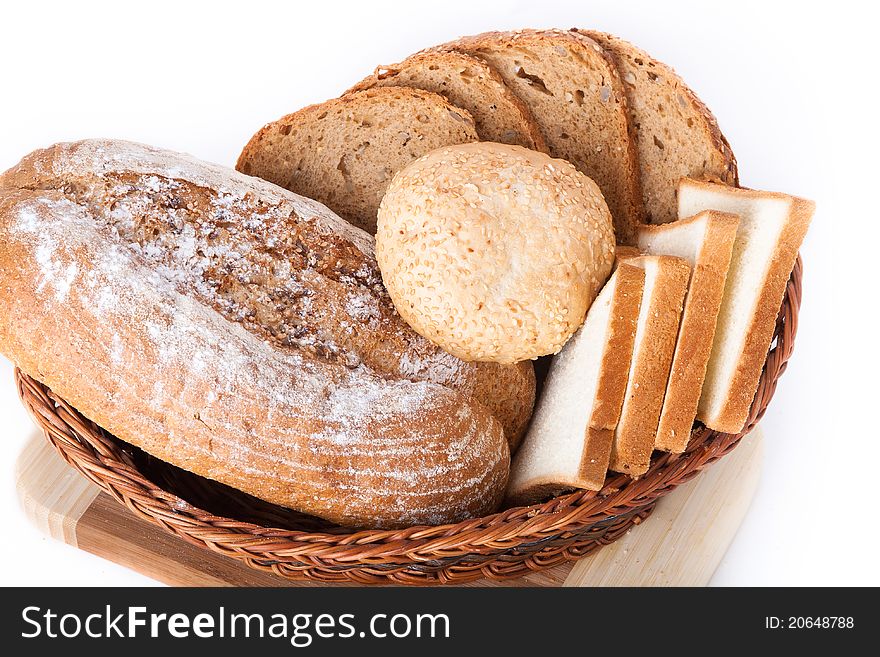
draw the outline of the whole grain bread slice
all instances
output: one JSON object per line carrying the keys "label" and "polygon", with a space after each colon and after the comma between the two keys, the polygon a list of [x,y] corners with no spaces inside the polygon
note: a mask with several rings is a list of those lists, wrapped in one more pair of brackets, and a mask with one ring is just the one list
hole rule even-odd
{"label": "whole grain bread slice", "polygon": [[638,224],[642,221],[643,207],[635,142],[630,130],[625,91],[612,59],[596,42],[582,35],[562,30],[524,30],[513,32],[491,32],[463,38],[436,48],[463,52],[481,58],[495,68],[509,88],[526,104],[540,127],[552,156],[566,159],[598,184],[612,213],[618,243],[629,243]]}
{"label": "whole grain bread slice", "polygon": [[655,439],[655,449],[678,453],[683,452],[689,441],[709,358],[718,315],[739,221],[738,216],[712,211],[704,211],[693,217],[662,225],[640,227],[637,236],[637,244],[647,254],[676,256],[686,260],[693,268],[682,315],[674,354]]}
{"label": "whole grain bread slice", "polygon": [[571,488],[601,490],[606,477],[615,427],[618,422],[629,372],[645,275],[643,268],[622,263],[608,281],[592,305],[582,326],[552,360],[543,392],[523,444],[514,458],[506,496],[511,504],[529,504]]}
{"label": "whole grain bread slice", "polygon": [[442,95],[452,104],[468,111],[472,115],[480,140],[517,145],[547,153],[547,147],[540,129],[526,106],[507,86],[498,73],[485,61],[463,53],[434,51],[415,54],[396,64],[378,67],[372,74],[351,88],[347,93],[385,86],[418,88]]}
{"label": "whole grain bread slice", "polygon": [[740,218],[697,415],[706,426],[727,433],[739,433],[745,425],[772,339],[776,320],[790,274],[815,209],[814,202],[785,194],[750,190],[686,179],[679,184],[678,211],[680,217],[688,217],[707,209],[737,214]]}
{"label": "whole grain bread slice", "polygon": [[399,87],[379,87],[348,94],[343,97],[307,107],[267,125],[254,135],[240,155],[236,168],[243,173],[260,177],[296,193],[318,200],[351,223],[371,233],[375,233],[378,206],[393,175],[412,161],[436,148],[479,140],[473,119],[467,111],[452,105],[441,95],[422,90]]}
{"label": "whole grain bread slice", "polygon": [[667,256],[641,256],[625,259],[619,266],[629,265],[644,268],[645,279],[628,379],[619,421],[615,429],[610,460],[610,469],[634,476],[643,475],[648,469],[678,333],[680,318],[691,270],[690,265],[683,259]]}
{"label": "whole grain bread slice", "polygon": [[673,70],[630,43],[613,35],[595,31],[574,30],[588,36],[601,45],[612,57],[624,83],[632,125],[635,130],[641,173],[641,183],[647,223],[665,223],[677,219],[676,195],[678,181],[683,177],[715,180],[732,185],[738,184],[737,163],[729,144],[721,132],[716,119],[707,107]]}

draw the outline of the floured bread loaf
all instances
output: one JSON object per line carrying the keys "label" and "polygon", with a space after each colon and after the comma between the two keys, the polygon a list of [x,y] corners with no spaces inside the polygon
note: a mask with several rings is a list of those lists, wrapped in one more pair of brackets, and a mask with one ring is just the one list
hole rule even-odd
{"label": "floured bread loaf", "polygon": [[374,256],[373,238],[345,223],[318,203],[288,194],[274,185],[180,155],[122,141],[90,140],[34,152],[0,178],[0,187],[58,190],[89,209],[142,255],[148,265],[162,271],[187,270],[186,292],[202,302],[216,306],[227,319],[239,322],[256,335],[332,363],[354,368],[362,363],[382,377],[428,381],[448,386],[485,405],[501,423],[510,442],[518,443],[530,416],[534,398],[534,375],[531,362],[512,366],[464,363],[416,334],[398,315],[382,283]]}
{"label": "floured bread loaf", "polygon": [[[122,142],[94,141],[63,145],[33,155],[0,179],[0,350],[27,373],[40,380],[109,432],[168,462],[273,502],[351,526],[391,527],[451,521],[487,513],[499,503],[506,482],[509,457],[501,426],[484,406],[425,376],[421,382],[381,375],[365,362],[375,359],[356,330],[348,333],[334,306],[319,301],[340,294],[352,325],[385,302],[372,254],[372,240],[319,205],[258,180],[174,154]],[[432,368],[430,348],[423,359],[404,349],[410,341],[400,337],[398,365],[452,381],[472,370],[440,356]],[[283,314],[298,304],[315,306],[311,312]],[[273,286],[284,279],[292,289],[279,291]]]}

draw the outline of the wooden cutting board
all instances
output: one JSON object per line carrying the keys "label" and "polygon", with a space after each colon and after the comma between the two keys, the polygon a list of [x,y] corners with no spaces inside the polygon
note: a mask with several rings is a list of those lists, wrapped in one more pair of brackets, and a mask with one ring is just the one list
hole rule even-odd
{"label": "wooden cutting board", "polygon": [[[697,477],[660,500],[651,516],[616,542],[576,562],[500,583],[481,580],[468,585],[513,586],[706,586],[732,540],[749,507],[760,476],[762,457],[762,436],[757,428],[730,454]],[[251,569],[238,561],[189,544],[149,522],[139,518],[68,466],[42,436],[34,435],[17,460],[17,490],[23,510],[37,526],[52,537],[132,569],[167,584],[182,586],[314,586],[309,582],[293,582]]]}

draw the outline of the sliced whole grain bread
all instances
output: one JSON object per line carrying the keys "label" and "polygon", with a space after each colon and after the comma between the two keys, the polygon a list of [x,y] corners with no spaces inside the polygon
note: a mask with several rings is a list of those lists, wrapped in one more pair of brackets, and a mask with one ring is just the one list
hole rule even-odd
{"label": "sliced whole grain bread", "polygon": [[706,106],[673,70],[630,43],[612,35],[595,31],[575,30],[598,42],[611,56],[624,83],[632,125],[635,130],[641,173],[641,187],[644,199],[646,223],[665,223],[677,219],[676,195],[678,182],[682,177],[713,180],[733,185],[738,184],[737,163],[729,144],[721,132],[716,119]]}
{"label": "sliced whole grain bread", "polygon": [[618,268],[628,265],[644,268],[645,279],[628,379],[619,421],[615,429],[609,468],[635,477],[644,474],[648,469],[678,333],[680,319],[691,271],[690,265],[683,259],[667,256],[640,256],[624,259]]}
{"label": "sliced whole grain bread", "polygon": [[436,148],[478,140],[473,118],[467,111],[452,105],[440,95],[423,90],[398,87],[379,87],[348,94],[343,97],[307,107],[267,125],[254,135],[240,155],[236,168],[243,173],[260,177],[296,193],[318,200],[351,223],[371,233],[375,233],[378,206],[393,175],[412,161]]}
{"label": "sliced whole grain bread", "polygon": [[629,243],[642,220],[643,208],[635,140],[630,130],[625,91],[612,59],[600,46],[586,36],[563,30],[523,30],[514,32],[491,32],[463,38],[431,50],[455,50],[481,58],[497,70],[508,87],[525,103],[540,127],[552,156],[568,160],[598,184],[612,213],[618,243]]}
{"label": "sliced whole grain bread", "polygon": [[417,88],[443,95],[451,104],[469,111],[472,116],[480,140],[517,145],[547,153],[547,147],[540,129],[524,103],[511,92],[498,73],[485,61],[463,53],[434,51],[415,54],[396,64],[378,67],[372,74],[351,88],[347,93],[378,87],[388,86]]}
{"label": "sliced whole grain bread", "polygon": [[644,269],[623,263],[613,274],[592,305],[582,326],[552,360],[542,394],[523,444],[514,458],[506,495],[511,504],[529,504],[571,488],[601,490],[606,477],[615,427],[618,422],[629,372],[645,275]]}
{"label": "sliced whole grain bread", "polygon": [[738,216],[712,211],[704,211],[693,217],[662,225],[640,227],[636,241],[642,251],[649,254],[677,256],[687,261],[693,267],[679,329],[678,336],[655,439],[655,449],[678,453],[683,452],[689,441],[709,358],[718,315],[739,221]]}
{"label": "sliced whole grain bread", "polygon": [[684,178],[679,185],[678,212],[683,219],[709,209],[738,215],[740,219],[702,391],[697,416],[707,427],[736,435],[745,426],[772,339],[776,320],[790,274],[815,209],[812,201],[784,194],[743,189]]}

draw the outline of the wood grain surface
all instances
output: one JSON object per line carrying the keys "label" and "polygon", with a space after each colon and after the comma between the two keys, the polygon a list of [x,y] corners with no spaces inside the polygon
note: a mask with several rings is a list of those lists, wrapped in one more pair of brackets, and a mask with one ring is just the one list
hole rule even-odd
{"label": "wood grain surface", "polygon": [[[762,436],[756,428],[731,454],[661,500],[650,517],[619,540],[581,560],[505,582],[477,581],[464,586],[703,586],[709,582],[747,512],[760,476],[762,457]],[[291,581],[255,570],[242,562],[189,543],[131,512],[67,465],[41,435],[34,435],[17,459],[17,491],[23,510],[36,526],[54,538],[120,564],[171,586],[322,586],[311,582]]]}

